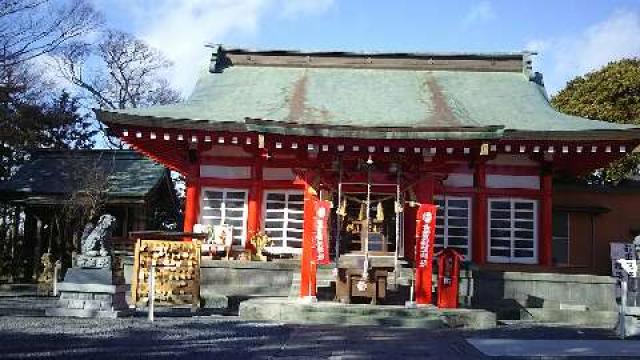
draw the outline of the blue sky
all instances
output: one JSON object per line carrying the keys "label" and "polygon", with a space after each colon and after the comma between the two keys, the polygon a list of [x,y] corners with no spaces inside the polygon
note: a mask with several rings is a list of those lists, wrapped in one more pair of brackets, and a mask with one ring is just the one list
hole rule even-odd
{"label": "blue sky", "polygon": [[536,50],[541,54],[534,59],[535,70],[543,72],[548,90],[552,93],[562,88],[567,80],[622,57],[640,56],[640,0],[593,0],[477,1],[451,0],[445,1],[305,0],[93,0],[105,14],[108,25],[134,33],[162,50],[176,64],[168,75],[172,83],[186,94],[191,90],[199,68],[207,63],[209,55],[203,43],[222,43],[237,47],[268,49],[278,48],[316,50],[382,51],[503,51]]}

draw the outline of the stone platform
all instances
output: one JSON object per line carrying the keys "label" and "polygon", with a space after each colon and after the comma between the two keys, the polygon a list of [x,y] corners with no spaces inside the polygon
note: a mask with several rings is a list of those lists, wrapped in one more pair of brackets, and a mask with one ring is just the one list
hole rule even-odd
{"label": "stone platform", "polygon": [[381,325],[389,327],[408,328],[425,328],[429,329],[446,328],[486,329],[496,327],[496,317],[494,313],[485,310],[473,309],[439,309],[433,306],[410,309],[397,305],[346,304],[331,302],[305,303],[293,299],[271,298],[256,298],[240,302],[239,315],[244,320],[269,320],[303,324],[365,325]]}
{"label": "stone platform", "polygon": [[123,283],[114,282],[111,269],[90,269],[72,268],[67,271],[64,282],[57,285],[60,296],[57,307],[46,309],[46,316],[53,316],[113,318],[131,315],[125,296],[128,287]]}

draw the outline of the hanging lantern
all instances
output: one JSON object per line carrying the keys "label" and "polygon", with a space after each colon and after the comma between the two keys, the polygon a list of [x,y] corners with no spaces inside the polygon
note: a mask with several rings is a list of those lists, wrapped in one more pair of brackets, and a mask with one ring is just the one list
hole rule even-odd
{"label": "hanging lantern", "polygon": [[379,202],[376,208],[376,220],[380,222],[383,222],[384,220],[384,211],[383,207],[382,202]]}
{"label": "hanging lantern", "polygon": [[364,201],[362,204],[361,202],[360,212],[359,210],[358,220],[361,221],[365,220],[366,216],[365,212],[366,207]]}
{"label": "hanging lantern", "polygon": [[347,215],[346,209],[347,203],[346,204],[346,199],[343,199],[337,210],[337,215],[344,217]]}

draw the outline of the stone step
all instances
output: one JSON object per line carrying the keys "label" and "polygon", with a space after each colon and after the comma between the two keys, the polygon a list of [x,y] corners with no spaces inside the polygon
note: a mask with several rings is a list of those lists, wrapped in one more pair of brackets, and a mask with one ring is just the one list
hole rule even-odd
{"label": "stone step", "polygon": [[613,328],[618,320],[618,313],[614,311],[579,310],[565,309],[543,308],[525,308],[520,310],[520,320],[531,320],[540,322],[569,324],[574,325]]}
{"label": "stone step", "polygon": [[218,310],[226,310],[229,306],[229,297],[225,295],[219,294],[212,291],[207,291],[207,289],[201,289],[200,297],[201,299],[203,308],[207,309]]}
{"label": "stone step", "polygon": [[239,309],[239,316],[244,319],[251,320],[271,320],[307,324],[364,325],[382,325],[388,327],[424,328],[432,329],[448,327],[481,328],[488,328],[495,327],[496,323],[495,314],[482,310],[460,309],[438,309],[434,307],[407,309],[402,306],[385,305],[343,304],[331,302],[304,303],[290,299],[274,298],[264,298],[260,299],[252,299],[242,302]]}
{"label": "stone step", "polygon": [[19,283],[15,284],[0,284],[0,296],[19,295],[24,295],[28,294],[36,296],[37,292],[37,284],[24,284]]}
{"label": "stone step", "polygon": [[46,309],[55,307],[59,298],[55,297],[18,296],[0,296],[0,316],[43,316]]}
{"label": "stone step", "polygon": [[396,316],[384,316],[374,315],[365,316],[354,314],[317,314],[307,313],[303,314],[293,313],[289,316],[284,316],[281,320],[297,323],[310,324],[334,324],[356,326],[382,326],[394,328],[408,328],[437,329],[445,328],[446,324],[442,319],[436,318],[416,318]]}

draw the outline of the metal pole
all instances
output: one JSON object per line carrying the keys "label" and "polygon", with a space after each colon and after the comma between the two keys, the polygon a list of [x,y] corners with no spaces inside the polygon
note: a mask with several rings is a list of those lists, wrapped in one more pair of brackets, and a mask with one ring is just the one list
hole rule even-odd
{"label": "metal pole", "polygon": [[335,258],[335,264],[336,278],[338,269],[340,253],[341,232],[342,226],[342,216],[338,212],[340,211],[342,202],[342,185],[343,173],[342,158],[340,157],[338,161],[339,172],[338,185],[337,205],[336,209],[337,219],[337,225],[336,242],[335,249],[336,253]]}
{"label": "metal pole", "polygon": [[394,288],[398,289],[397,288],[399,266],[398,258],[399,254],[400,230],[400,214],[399,210],[400,198],[400,184],[401,170],[398,164],[396,187],[396,200],[394,204],[394,209],[396,218],[395,225],[395,245],[394,268]]}
{"label": "metal pole", "polygon": [[[368,160],[367,165],[367,183],[366,204],[366,208],[365,219],[367,228],[365,232],[368,236],[369,229],[370,213],[371,190],[371,170],[373,162]],[[368,238],[364,240],[366,246],[365,249],[365,258],[368,258],[368,253],[369,249],[368,244]]]}
{"label": "metal pole", "polygon": [[148,286],[148,297],[149,301],[148,308],[148,317],[149,321],[154,321],[154,312],[155,290],[155,266],[152,262],[149,273]]}
{"label": "metal pole", "polygon": [[626,336],[626,320],[625,320],[627,296],[628,291],[627,282],[628,276],[625,271],[622,277],[621,282],[621,298],[620,302],[619,323],[619,337],[623,340]]}

